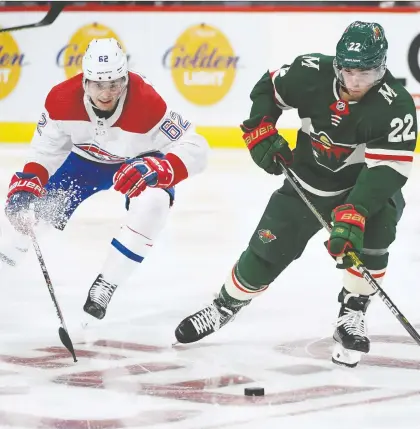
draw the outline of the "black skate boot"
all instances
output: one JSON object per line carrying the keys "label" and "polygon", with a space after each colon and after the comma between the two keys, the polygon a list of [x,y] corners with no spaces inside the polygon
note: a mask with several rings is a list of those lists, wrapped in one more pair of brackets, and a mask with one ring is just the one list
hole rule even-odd
{"label": "black skate boot", "polygon": [[190,343],[198,341],[214,332],[218,330],[232,320],[236,314],[241,308],[250,302],[245,300],[243,305],[228,308],[220,298],[216,298],[210,305],[186,318],[179,324],[175,331],[176,340],[180,343]]}
{"label": "black skate boot", "polygon": [[100,274],[95,281],[91,287],[85,304],[83,308],[85,312],[98,319],[103,319],[106,313],[107,306],[110,302],[111,298],[117,287],[117,285],[111,284],[104,279],[101,274]]}
{"label": "black skate boot", "polygon": [[337,364],[351,367],[355,367],[361,359],[361,354],[370,352],[370,341],[367,335],[365,319],[365,315],[367,308],[371,301],[371,297],[366,295],[352,294],[343,289],[339,295],[339,302],[342,303],[338,317],[336,328],[333,337],[336,343],[332,356],[332,361]]}

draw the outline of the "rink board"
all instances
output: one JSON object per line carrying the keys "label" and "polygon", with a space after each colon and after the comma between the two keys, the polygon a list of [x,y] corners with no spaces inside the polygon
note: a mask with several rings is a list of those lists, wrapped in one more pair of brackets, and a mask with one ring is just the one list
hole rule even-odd
{"label": "rink board", "polygon": [[[239,148],[243,146],[239,124],[248,116],[251,105],[250,92],[263,73],[290,63],[298,55],[317,52],[333,55],[336,42],[349,23],[355,20],[375,21],[384,26],[389,43],[387,63],[394,76],[402,82],[415,100],[416,106],[420,106],[420,68],[418,55],[420,48],[420,15],[417,8],[338,8],[254,7],[193,8],[98,5],[67,7],[52,25],[34,30],[5,33],[0,37],[0,141],[9,143],[30,141],[34,127],[42,111],[46,95],[52,86],[80,72],[82,55],[92,37],[117,37],[129,57],[129,67],[147,77],[167,101],[168,107],[178,112],[195,124],[213,147]],[[20,25],[39,21],[46,13],[46,7],[3,7],[0,11],[0,26]],[[300,119],[295,111],[285,111],[277,125],[293,146]]]}
{"label": "rink board", "polygon": [[[216,148],[245,148],[245,144],[242,138],[242,133],[239,127],[202,127],[198,126],[197,131],[204,136],[205,136],[211,147]],[[13,123],[1,124],[0,122],[0,142],[7,143],[23,143],[30,142],[34,132],[36,124],[34,123]],[[294,147],[296,138],[297,130],[291,129],[279,129],[284,138],[290,142],[290,145]]]}
{"label": "rink board", "polygon": [[[224,148],[228,149],[241,148],[245,148],[245,144],[242,138],[242,133],[239,127],[201,127],[197,127],[197,131],[205,137],[209,143],[210,147],[215,148]],[[34,132],[36,123],[10,123],[8,124],[0,124],[0,142],[7,143],[25,143],[30,141]],[[287,140],[293,149],[295,146],[297,133],[297,129],[279,129],[280,134]],[[419,136],[417,140],[416,152],[420,152]]]}

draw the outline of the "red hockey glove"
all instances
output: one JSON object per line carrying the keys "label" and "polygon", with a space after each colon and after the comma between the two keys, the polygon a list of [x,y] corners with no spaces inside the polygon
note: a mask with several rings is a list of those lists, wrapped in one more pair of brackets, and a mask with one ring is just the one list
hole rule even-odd
{"label": "red hockey glove", "polygon": [[45,190],[41,183],[41,180],[34,174],[30,174],[17,172],[13,176],[9,185],[9,191],[8,189],[7,199],[9,200],[11,196],[17,193],[24,192],[30,193],[37,197],[41,197],[45,194]]}
{"label": "red hockey glove", "polygon": [[39,177],[34,174],[18,173],[13,176],[9,186],[5,211],[7,217],[16,230],[25,234],[29,232],[35,222],[34,216],[28,214],[31,204],[44,195],[46,191],[42,185]]}
{"label": "red hockey glove", "polygon": [[124,194],[130,198],[136,197],[148,187],[167,188],[173,186],[174,178],[174,171],[169,161],[165,159],[161,159],[154,157],[143,157],[145,158],[131,160],[123,164],[114,176],[114,189]]}

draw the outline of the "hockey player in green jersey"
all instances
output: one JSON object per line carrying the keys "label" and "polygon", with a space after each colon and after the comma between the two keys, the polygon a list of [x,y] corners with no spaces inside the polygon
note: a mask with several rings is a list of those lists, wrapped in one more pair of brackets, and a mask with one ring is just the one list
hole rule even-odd
{"label": "hockey player in green jersey", "polygon": [[[400,190],[406,182],[411,168],[417,135],[416,109],[411,96],[386,68],[386,58],[388,45],[383,28],[379,24],[356,21],[348,27],[337,44],[335,57],[315,53],[299,56],[290,64],[263,75],[251,92],[252,106],[249,118],[241,125],[245,142],[255,163],[269,173],[279,175],[282,171],[279,162],[286,164],[318,210],[333,226],[327,245],[328,252],[337,260],[337,268],[344,269],[343,287],[338,296],[340,308],[334,336],[335,344],[332,358],[335,363],[355,367],[364,353],[369,353],[370,343],[366,332],[365,313],[375,291],[353,267],[345,253],[350,249],[356,251],[374,278],[380,283],[384,277],[388,261],[388,248],[395,238],[397,224],[405,204]],[[223,285],[217,298],[208,306],[183,320],[175,330],[176,339],[182,343],[195,342],[214,332],[231,320],[238,311],[264,292],[289,264],[301,256],[309,240],[322,226],[286,180],[283,186],[274,192],[249,243]],[[296,149],[291,151],[288,144],[275,128],[282,110],[296,108],[303,125],[298,132]]]}

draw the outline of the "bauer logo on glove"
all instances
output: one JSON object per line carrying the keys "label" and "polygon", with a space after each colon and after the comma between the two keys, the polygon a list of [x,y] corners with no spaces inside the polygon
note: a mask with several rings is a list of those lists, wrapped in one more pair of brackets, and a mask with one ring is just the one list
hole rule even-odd
{"label": "bauer logo on glove", "polygon": [[331,231],[329,239],[327,243],[327,248],[330,255],[337,259],[340,259],[338,268],[350,268],[353,264],[351,259],[345,256],[348,251],[354,251],[359,254],[363,247],[365,224],[365,218],[367,211],[362,206],[349,204],[345,204],[335,208],[332,213],[332,218],[334,225]]}
{"label": "bauer logo on glove", "polygon": [[14,194],[18,192],[28,192],[35,195],[35,196],[40,197],[45,194],[45,190],[41,183],[39,178],[33,174],[15,173],[10,183],[8,192],[7,197],[10,198]]}
{"label": "bauer logo on glove", "polygon": [[243,137],[245,142],[249,149],[251,149],[258,143],[263,139],[268,137],[271,135],[277,134],[277,131],[272,123],[262,122],[258,128],[249,131],[244,133]]}
{"label": "bauer logo on glove", "polygon": [[24,234],[28,234],[32,229],[36,221],[34,214],[29,212],[32,206],[39,198],[44,196],[47,193],[41,183],[41,180],[34,174],[30,174],[18,172],[13,176],[9,186],[5,211],[7,217],[16,230]]}
{"label": "bauer logo on glove", "polygon": [[254,162],[268,173],[278,175],[282,174],[282,169],[280,166],[277,157],[285,165],[291,165],[293,161],[293,154],[288,145],[287,141],[280,135],[275,127],[275,123],[273,119],[267,116],[257,115],[249,119],[245,120],[241,126],[243,133],[243,139],[247,146]]}
{"label": "bauer logo on glove", "polygon": [[140,195],[148,186],[165,189],[171,187],[174,181],[174,172],[172,167],[168,160],[154,157],[145,157],[141,159],[136,159],[123,164],[114,176],[114,189],[124,194],[130,198]]}

